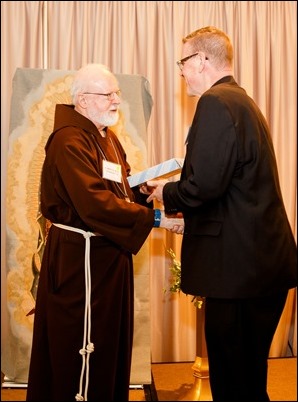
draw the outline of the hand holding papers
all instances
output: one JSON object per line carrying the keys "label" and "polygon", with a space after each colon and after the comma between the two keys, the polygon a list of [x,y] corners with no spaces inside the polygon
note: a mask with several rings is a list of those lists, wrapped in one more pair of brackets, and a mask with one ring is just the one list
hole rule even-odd
{"label": "hand holding papers", "polygon": [[149,194],[149,196],[146,201],[149,203],[150,202],[155,199],[160,202],[163,203],[163,188],[164,186],[167,182],[167,180],[149,180],[147,183],[143,184],[140,188],[140,192],[144,194]]}
{"label": "hand holding papers", "polygon": [[[164,178],[172,176],[180,172],[182,168],[184,160],[183,159],[173,158],[132,176],[128,177],[128,180],[131,188],[138,185],[142,194],[149,195],[146,201],[149,203],[155,199],[163,204],[163,198],[162,194],[164,185],[169,181]],[[164,210],[155,210],[160,214],[156,222],[155,227],[159,227],[164,228],[174,233],[183,234],[184,230],[184,220],[182,214],[176,215],[166,216]]]}

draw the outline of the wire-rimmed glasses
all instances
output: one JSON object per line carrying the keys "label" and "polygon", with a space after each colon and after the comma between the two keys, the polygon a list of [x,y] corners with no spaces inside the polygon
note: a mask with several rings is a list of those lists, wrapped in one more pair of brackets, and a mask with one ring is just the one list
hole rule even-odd
{"label": "wire-rimmed glasses", "polygon": [[116,95],[119,97],[121,97],[121,90],[117,90],[117,91],[109,93],[99,93],[85,92],[82,94],[87,94],[103,96],[106,97],[107,100],[110,101],[114,99]]}

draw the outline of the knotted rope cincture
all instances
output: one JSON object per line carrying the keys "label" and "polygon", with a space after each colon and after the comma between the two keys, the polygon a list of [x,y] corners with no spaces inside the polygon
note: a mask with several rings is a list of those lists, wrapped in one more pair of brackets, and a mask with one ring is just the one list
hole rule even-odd
{"label": "knotted rope cincture", "polygon": [[[55,226],[82,234],[86,240],[85,245],[85,303],[84,322],[84,326],[83,345],[79,352],[82,357],[82,366],[80,378],[79,388],[79,392],[76,394],[75,399],[77,401],[87,401],[88,388],[89,384],[89,365],[90,355],[94,350],[94,345],[91,341],[91,282],[90,259],[90,237],[94,236],[98,236],[99,234],[85,231],[80,229],[60,224],[54,224]],[[84,396],[82,395],[84,378],[85,376],[85,381]]]}

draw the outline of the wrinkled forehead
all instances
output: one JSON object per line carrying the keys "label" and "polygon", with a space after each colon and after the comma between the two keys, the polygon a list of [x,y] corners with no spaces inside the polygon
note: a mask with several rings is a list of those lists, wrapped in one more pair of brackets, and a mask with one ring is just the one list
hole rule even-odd
{"label": "wrinkled forehead", "polygon": [[89,82],[96,88],[98,89],[107,90],[108,92],[112,92],[115,91],[119,89],[119,85],[117,79],[112,75],[107,75],[103,77],[93,77],[95,78]]}
{"label": "wrinkled forehead", "polygon": [[90,71],[86,71],[82,74],[78,74],[76,78],[79,87],[80,87],[86,91],[97,90],[110,92],[119,89],[119,85],[117,80],[115,76],[108,70],[93,69]]}

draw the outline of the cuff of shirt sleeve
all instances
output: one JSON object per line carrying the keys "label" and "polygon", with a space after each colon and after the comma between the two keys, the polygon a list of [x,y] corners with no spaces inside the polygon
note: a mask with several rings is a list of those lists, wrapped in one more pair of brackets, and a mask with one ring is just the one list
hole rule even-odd
{"label": "cuff of shirt sleeve", "polygon": [[159,209],[154,209],[154,214],[155,212],[154,219],[154,223],[153,227],[160,227],[161,217],[161,210]]}

